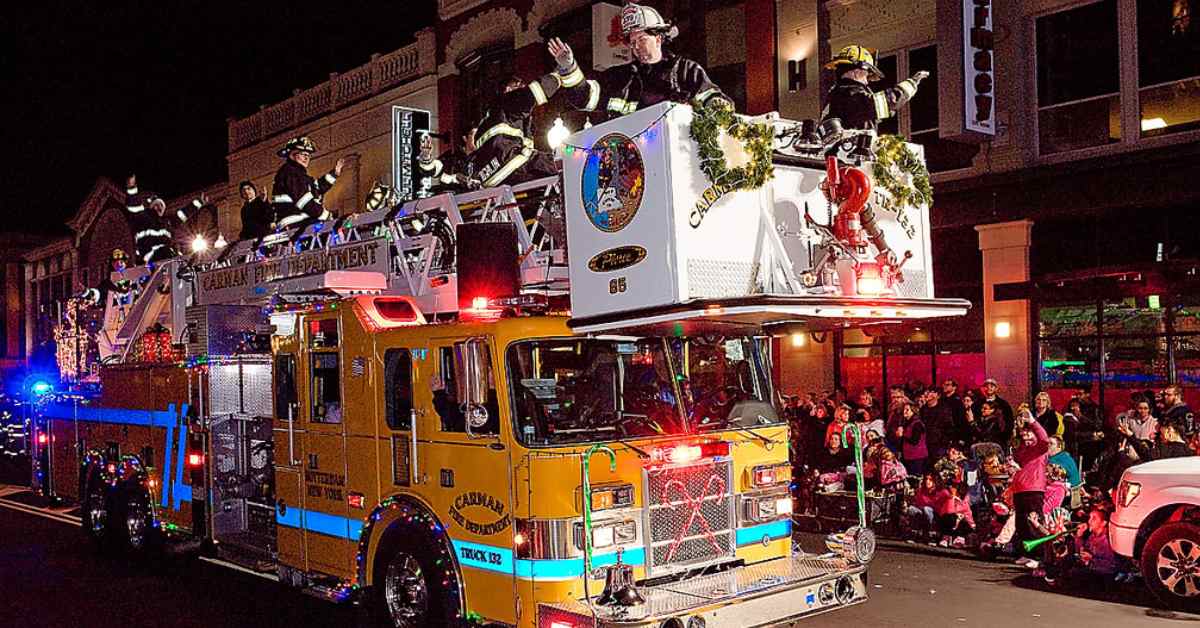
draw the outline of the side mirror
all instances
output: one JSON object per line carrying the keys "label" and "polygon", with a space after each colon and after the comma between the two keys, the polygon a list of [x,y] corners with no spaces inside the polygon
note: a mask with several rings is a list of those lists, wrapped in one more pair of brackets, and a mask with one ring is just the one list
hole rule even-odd
{"label": "side mirror", "polygon": [[486,338],[472,338],[457,345],[455,353],[455,371],[456,397],[463,405],[467,431],[471,434],[486,423],[488,419],[486,405],[489,386],[490,353]]}

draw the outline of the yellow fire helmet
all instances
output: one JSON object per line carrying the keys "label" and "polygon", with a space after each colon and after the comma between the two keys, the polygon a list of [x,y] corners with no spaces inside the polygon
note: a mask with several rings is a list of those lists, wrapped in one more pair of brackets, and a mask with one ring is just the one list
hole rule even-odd
{"label": "yellow fire helmet", "polygon": [[824,68],[841,71],[848,69],[864,69],[868,71],[870,81],[882,80],[885,75],[875,66],[875,53],[862,45],[849,45],[841,49]]}

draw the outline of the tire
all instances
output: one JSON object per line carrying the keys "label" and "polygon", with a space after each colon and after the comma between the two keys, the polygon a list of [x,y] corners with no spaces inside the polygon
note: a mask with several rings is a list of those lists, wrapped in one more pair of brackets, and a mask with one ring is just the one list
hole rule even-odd
{"label": "tire", "polygon": [[452,560],[437,560],[441,542],[418,530],[398,528],[393,530],[384,538],[376,564],[372,590],[372,623],[381,628],[442,628],[460,625],[461,604],[459,596],[458,578]]}
{"label": "tire", "polygon": [[110,505],[104,485],[95,478],[85,484],[85,494],[81,509],[81,527],[85,535],[97,549],[102,549],[107,545],[111,535],[110,520]]}
{"label": "tire", "polygon": [[1150,536],[1141,552],[1141,571],[1147,585],[1160,602],[1171,609],[1185,612],[1200,613],[1200,525],[1186,522],[1164,524]]}
{"label": "tire", "polygon": [[114,509],[119,516],[110,520],[110,524],[122,550],[132,557],[140,557],[149,553],[156,543],[157,539],[153,525],[153,516],[147,495],[141,491],[131,490],[123,493],[119,508]]}

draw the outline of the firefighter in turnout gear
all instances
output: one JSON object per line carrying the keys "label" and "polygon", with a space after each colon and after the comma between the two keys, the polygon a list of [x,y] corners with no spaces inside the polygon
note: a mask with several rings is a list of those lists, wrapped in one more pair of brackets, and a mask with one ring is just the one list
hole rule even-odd
{"label": "firefighter in turnout gear", "polygon": [[[699,63],[664,50],[663,46],[678,35],[678,29],[665,21],[654,8],[628,3],[621,12],[621,30],[634,57],[631,63],[607,69],[594,80],[588,80],[570,91],[571,104],[582,111],[598,111],[610,119],[666,101],[671,101],[699,106],[715,99],[724,100],[732,109],[732,102],[710,78]],[[570,48],[557,39],[551,42],[551,51],[557,58],[562,48],[569,54]]]}
{"label": "firefighter in turnout gear", "polygon": [[104,307],[108,305],[110,295],[114,296],[128,294],[132,288],[132,284],[127,280],[122,279],[115,282],[111,280],[111,273],[123,272],[126,268],[127,261],[125,252],[121,249],[114,249],[110,256],[110,273],[105,275],[99,284],[95,287],[86,290],[78,296],[93,307],[99,306]]}
{"label": "firefighter in turnout gear", "polygon": [[298,228],[297,235],[302,234],[309,225],[317,221],[332,219],[332,215],[322,204],[322,198],[334,185],[344,166],[344,159],[338,158],[332,171],[318,178],[309,177],[307,169],[316,146],[306,135],[290,139],[278,154],[286,160],[274,176],[272,206],[274,210],[275,222],[278,228]]}
{"label": "firefighter in turnout gear", "polygon": [[561,88],[570,89],[583,84],[584,76],[568,47],[556,47],[557,40],[553,40],[548,47],[557,64],[556,70],[528,84],[516,77],[510,78],[504,86],[501,94],[485,113],[476,128],[475,149],[469,154],[465,173],[469,179],[476,180],[485,188],[507,183],[516,183],[558,174],[558,168],[551,154],[535,150],[529,127],[532,112],[535,107],[546,104]]}
{"label": "firefighter in turnout gear", "polygon": [[849,130],[876,130],[879,123],[893,115],[915,95],[919,84],[929,73],[925,71],[917,72],[910,78],[900,82],[894,87],[874,93],[868,83],[884,79],[883,73],[876,67],[874,54],[863,46],[851,45],[843,48],[825,67],[836,72],[837,80],[827,97],[827,103],[822,115],[822,121],[835,118],[840,119],[842,127]]}
{"label": "firefighter in turnout gear", "polygon": [[[177,253],[173,245],[172,218],[166,214],[166,202],[155,193],[138,189],[136,175],[132,175],[127,179],[126,200],[127,217],[134,235],[136,263],[140,265],[158,262],[175,257]],[[186,222],[187,216],[183,210],[177,210],[176,215],[180,224]]]}
{"label": "firefighter in turnout gear", "polygon": [[468,155],[475,150],[474,138],[475,128],[463,138],[463,148],[455,147],[434,158],[434,135],[429,133],[423,134],[420,141],[420,151],[418,161],[422,188],[428,190],[430,194],[438,194],[449,191],[459,191],[478,187],[478,182],[470,180],[464,173],[468,162]]}
{"label": "firefighter in turnout gear", "polygon": [[245,203],[240,210],[241,224],[240,240],[258,240],[272,232],[273,211],[266,199],[260,196],[256,186],[248,179],[240,183],[239,192]]}

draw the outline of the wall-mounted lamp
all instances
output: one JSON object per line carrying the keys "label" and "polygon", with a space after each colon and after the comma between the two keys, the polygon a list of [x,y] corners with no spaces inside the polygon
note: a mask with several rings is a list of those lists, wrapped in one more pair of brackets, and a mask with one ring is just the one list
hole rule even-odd
{"label": "wall-mounted lamp", "polygon": [[797,348],[801,348],[807,345],[807,338],[806,334],[800,333],[792,333],[791,336],[791,343],[792,347]]}
{"label": "wall-mounted lamp", "polygon": [[994,324],[994,337],[1000,339],[1006,339],[1011,337],[1012,333],[1012,327],[1010,322],[1006,321],[999,321]]}

